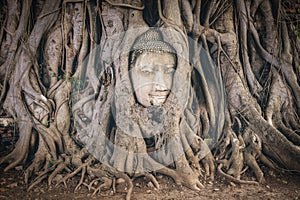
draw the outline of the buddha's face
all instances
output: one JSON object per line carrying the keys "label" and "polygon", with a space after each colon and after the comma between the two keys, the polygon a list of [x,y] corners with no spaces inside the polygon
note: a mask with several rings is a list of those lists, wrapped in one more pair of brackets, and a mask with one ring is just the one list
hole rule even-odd
{"label": "buddha's face", "polygon": [[166,100],[171,90],[173,80],[173,76],[175,71],[176,66],[176,62],[174,56],[169,53],[162,53],[145,52],[140,55],[136,60],[135,65],[131,66],[130,75],[133,87],[137,101],[142,105],[146,107],[153,105],[162,105]]}

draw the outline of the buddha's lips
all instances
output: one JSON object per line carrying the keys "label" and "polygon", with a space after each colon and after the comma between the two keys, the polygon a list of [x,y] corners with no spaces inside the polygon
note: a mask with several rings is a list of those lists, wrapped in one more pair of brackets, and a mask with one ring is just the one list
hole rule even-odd
{"label": "buddha's lips", "polygon": [[163,91],[156,91],[149,94],[150,97],[157,97],[160,98],[158,97],[165,98],[167,95],[168,97],[169,91],[165,90]]}
{"label": "buddha's lips", "polygon": [[150,94],[149,96],[153,98],[160,99],[165,99],[167,96],[167,94],[163,94],[165,93],[161,94]]}

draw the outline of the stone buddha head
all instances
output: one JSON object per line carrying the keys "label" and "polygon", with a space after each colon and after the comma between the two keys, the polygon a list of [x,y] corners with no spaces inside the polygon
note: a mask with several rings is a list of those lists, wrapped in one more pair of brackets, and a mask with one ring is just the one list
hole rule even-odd
{"label": "stone buddha head", "polygon": [[175,49],[168,43],[163,40],[162,34],[159,30],[155,29],[150,29],[144,33],[137,38],[133,45],[131,49],[129,61],[130,77],[135,96],[138,103],[145,107],[162,105],[166,100],[171,91],[172,86],[173,82],[173,77],[176,69],[177,63],[177,58]]}

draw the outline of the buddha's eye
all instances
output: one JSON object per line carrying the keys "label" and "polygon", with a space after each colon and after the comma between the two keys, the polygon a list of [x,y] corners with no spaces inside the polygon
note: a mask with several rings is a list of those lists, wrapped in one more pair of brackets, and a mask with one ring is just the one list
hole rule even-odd
{"label": "buddha's eye", "polygon": [[153,73],[153,69],[152,68],[144,67],[146,68],[142,68],[141,71],[143,73],[148,74]]}
{"label": "buddha's eye", "polygon": [[174,72],[176,70],[172,67],[169,67],[165,69],[164,72],[168,74],[170,74]]}

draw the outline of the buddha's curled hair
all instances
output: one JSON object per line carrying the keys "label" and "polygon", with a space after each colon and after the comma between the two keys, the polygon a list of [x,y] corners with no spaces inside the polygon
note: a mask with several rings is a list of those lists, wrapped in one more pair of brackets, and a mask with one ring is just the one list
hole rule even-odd
{"label": "buddha's curled hair", "polygon": [[175,58],[176,61],[176,50],[168,43],[164,41],[162,33],[157,29],[156,28],[152,28],[147,31],[139,36],[135,41],[130,51],[129,62],[130,65],[135,63],[136,60],[138,56],[145,52],[162,53],[168,53],[172,54]]}

